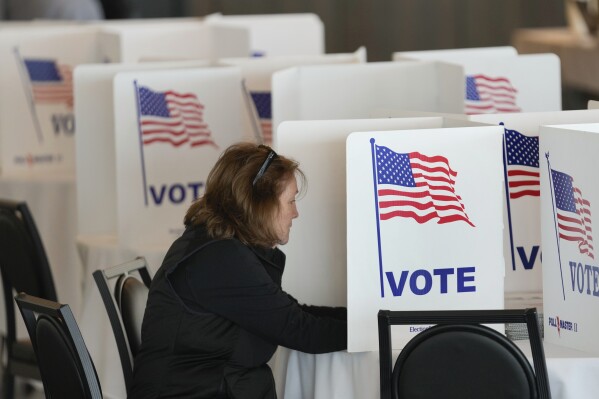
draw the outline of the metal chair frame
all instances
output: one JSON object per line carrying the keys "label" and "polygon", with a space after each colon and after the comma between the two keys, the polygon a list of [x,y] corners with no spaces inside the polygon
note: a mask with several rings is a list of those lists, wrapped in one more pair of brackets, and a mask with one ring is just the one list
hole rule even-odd
{"label": "metal chair frame", "polygon": [[[120,292],[111,291],[109,280],[118,280],[126,277],[133,276],[136,271],[139,275],[144,285],[149,289],[151,282],[151,278],[145,257],[137,257],[136,259],[120,264],[104,270],[100,269],[93,272],[93,276],[105,306],[115,338],[123,371],[127,393],[129,390],[133,380],[133,374],[134,356],[123,319],[120,304]],[[114,289],[118,290],[121,285],[117,283]]]}
{"label": "metal chair frame", "polygon": [[[16,259],[11,262],[3,259],[14,257],[10,250],[0,255],[0,272],[4,294],[6,325],[6,332],[2,344],[7,353],[3,379],[4,383],[2,390],[6,399],[12,399],[14,395],[14,380],[15,376],[37,379],[41,379],[37,363],[29,362],[13,356],[15,344],[22,351],[31,351],[31,355],[26,357],[34,358],[32,347],[26,348],[30,344],[21,340],[17,340],[17,322],[13,297],[17,292],[26,291],[34,295],[57,301],[57,295],[48,259],[40,236],[35,223],[26,202],[0,199],[0,212],[8,213],[15,223],[19,223],[30,242],[27,244],[30,248],[27,255],[34,257],[31,265],[35,272],[35,276],[31,276],[31,284],[24,281],[15,281],[10,277],[15,275],[15,268],[23,268],[22,260]],[[16,232],[6,232],[12,237],[17,237]]]}
{"label": "metal chair frame", "polygon": [[502,310],[470,310],[448,311],[398,311],[380,310],[378,314],[379,347],[380,365],[380,377],[381,399],[387,399],[392,398],[393,389],[392,382],[392,358],[391,325],[413,325],[488,324],[523,323],[527,325],[531,348],[538,394],[540,399],[550,399],[551,395],[543,345],[539,330],[536,307],[526,309]]}
{"label": "metal chair frame", "polygon": [[[20,292],[14,299],[21,313],[38,359],[42,359],[45,354],[40,352],[38,345],[37,327],[40,320],[48,317],[56,328],[66,340],[69,347],[68,354],[72,359],[79,375],[78,380],[81,384],[80,388],[84,393],[84,399],[102,399],[100,383],[96,374],[93,362],[90,356],[78,326],[69,305],[43,299]],[[42,367],[40,371],[45,391],[46,398],[56,397],[54,393],[49,391],[49,372]]]}

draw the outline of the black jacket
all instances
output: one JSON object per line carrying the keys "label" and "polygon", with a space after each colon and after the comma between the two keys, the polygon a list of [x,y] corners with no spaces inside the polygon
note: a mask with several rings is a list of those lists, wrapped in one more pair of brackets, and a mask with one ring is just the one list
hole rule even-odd
{"label": "black jacket", "polygon": [[281,289],[281,280],[286,256],[278,249],[248,247],[236,239],[210,240],[202,227],[187,229],[183,235],[173,243],[152,282],[142,327],[142,344],[135,361],[133,385],[129,397],[146,399],[167,397],[188,398],[275,398],[274,379],[266,363],[279,345],[309,353],[320,353],[343,350],[347,347],[346,308],[336,308],[303,306]]}

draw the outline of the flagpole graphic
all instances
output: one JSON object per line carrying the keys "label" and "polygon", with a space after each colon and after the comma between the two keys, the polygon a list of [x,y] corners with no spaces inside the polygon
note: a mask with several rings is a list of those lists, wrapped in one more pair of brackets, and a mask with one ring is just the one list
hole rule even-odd
{"label": "flagpole graphic", "polygon": [[259,118],[257,109],[249,91],[248,90],[244,80],[242,80],[241,85],[245,104],[250,114],[251,125],[255,137],[258,144],[265,144],[263,139],[264,135],[260,127],[258,122]]}
{"label": "flagpole graphic", "polygon": [[[514,249],[513,234],[511,212],[510,196],[508,174],[507,170],[508,166],[506,138],[506,131],[505,126],[504,129],[503,149],[504,165],[504,176],[506,197],[507,213],[509,232],[509,237],[511,257],[512,268],[514,271],[516,270],[515,255]],[[501,126],[504,126],[503,122],[499,122]]]}
{"label": "flagpole graphic", "polygon": [[558,255],[558,259],[560,270],[560,275],[562,287],[563,297],[565,301],[565,291],[563,279],[563,274],[561,258],[558,225],[556,217],[555,204],[555,197],[553,184],[552,180],[552,170],[550,165],[549,156],[549,152],[546,152],[545,155],[547,160],[548,170],[548,174],[550,186],[551,195],[552,203],[552,211],[554,218],[554,225],[556,234],[556,238]]}
{"label": "flagpole graphic", "polygon": [[144,153],[143,138],[143,132],[141,122],[141,109],[140,94],[137,82],[137,80],[134,80],[134,86],[136,102],[137,110],[137,119],[138,125],[139,139],[141,162],[142,176],[142,180],[144,195],[144,203],[147,208],[148,205],[148,193],[146,176],[145,163]]}
{"label": "flagpole graphic", "polygon": [[265,91],[255,91],[250,93],[251,98],[258,116],[260,124],[260,129],[262,133],[262,138],[265,144],[272,144],[273,139],[272,112],[272,96],[271,92]]}
{"label": "flagpole graphic", "polygon": [[34,126],[39,142],[43,142],[43,136],[42,132],[41,127],[35,106],[35,103],[33,93],[32,93],[29,81],[28,74],[26,74],[26,67],[24,61],[21,56],[18,47],[14,47],[13,52],[15,56],[17,62],[19,74],[26,97],[29,108]]}
{"label": "flagpole graphic", "polygon": [[376,159],[375,150],[375,138],[370,139],[372,159],[373,181],[374,188],[375,208],[377,227],[377,237],[379,260],[379,267],[380,281],[381,295],[384,299],[384,282],[383,273],[382,252],[381,245],[380,224],[379,207],[378,202],[377,175]]}

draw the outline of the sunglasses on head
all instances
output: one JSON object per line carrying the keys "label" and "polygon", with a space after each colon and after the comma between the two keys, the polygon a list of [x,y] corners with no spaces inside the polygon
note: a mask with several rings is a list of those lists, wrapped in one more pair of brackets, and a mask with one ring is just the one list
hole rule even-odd
{"label": "sunglasses on head", "polygon": [[256,182],[262,177],[274,159],[278,157],[278,154],[273,150],[269,147],[265,145],[260,145],[257,147],[262,148],[264,148],[269,150],[269,152],[265,160],[258,171],[254,179],[253,178],[252,186],[255,186]]}

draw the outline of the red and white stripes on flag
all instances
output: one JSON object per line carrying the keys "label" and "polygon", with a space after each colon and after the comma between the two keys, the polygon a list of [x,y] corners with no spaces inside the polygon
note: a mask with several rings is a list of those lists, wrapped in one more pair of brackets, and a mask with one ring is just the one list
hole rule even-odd
{"label": "red and white stripes on flag", "polygon": [[144,145],[156,143],[165,143],[175,147],[187,144],[192,147],[207,145],[217,146],[212,138],[212,134],[207,124],[204,120],[204,107],[199,101],[196,95],[192,93],[181,93],[171,90],[161,92],[152,90],[146,87],[138,87],[140,110],[140,116],[139,121]]}
{"label": "red and white stripes on flag", "polygon": [[510,199],[516,199],[524,197],[540,197],[539,147],[539,136],[527,136],[515,130],[504,128],[505,160],[507,175],[507,181]]}
{"label": "red and white stripes on flag", "polygon": [[33,99],[36,104],[52,104],[63,103],[72,109],[74,103],[73,98],[73,89],[72,68],[70,65],[60,64],[53,60],[37,59],[24,59],[23,61],[30,80]]}
{"label": "red and white stripes on flag", "polygon": [[556,209],[559,238],[567,241],[578,242],[578,246],[580,254],[587,254],[590,258],[594,259],[594,254],[590,202],[584,198],[580,189],[573,185],[573,178],[568,174],[551,169]]}
{"label": "red and white stripes on flag", "polygon": [[386,220],[396,217],[413,218],[419,225],[434,219],[439,224],[463,221],[474,227],[467,215],[461,197],[455,192],[455,179],[458,173],[450,168],[447,158],[440,156],[427,156],[418,152],[404,153],[397,153],[386,147],[376,145],[376,154],[377,189],[379,200],[378,206],[380,220]]}
{"label": "red and white stripes on flag", "polygon": [[482,74],[471,75],[466,77],[466,88],[465,113],[470,114],[495,113],[501,113],[520,112],[521,110],[517,103],[517,90],[506,77],[493,77]]}
{"label": "red and white stripes on flag", "polygon": [[272,144],[272,97],[271,92],[265,91],[252,91],[250,94],[255,106],[259,118],[263,142],[268,145]]}
{"label": "red and white stripes on flag", "polygon": [[260,123],[263,141],[265,143],[263,144],[272,145],[272,120],[270,119],[260,119]]}

